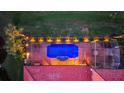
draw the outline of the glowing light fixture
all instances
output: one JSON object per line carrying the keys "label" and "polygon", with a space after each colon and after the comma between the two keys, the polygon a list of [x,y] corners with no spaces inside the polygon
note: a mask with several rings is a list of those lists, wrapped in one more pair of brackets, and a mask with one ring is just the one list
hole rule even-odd
{"label": "glowing light fixture", "polygon": [[75,38],[74,38],[73,42],[77,43],[78,41],[79,43],[79,39]]}
{"label": "glowing light fixture", "polygon": [[88,37],[84,37],[83,40],[83,42],[89,42],[89,38]]}
{"label": "glowing light fixture", "polygon": [[30,38],[27,36],[26,35],[25,40],[28,40]]}
{"label": "glowing light fixture", "polygon": [[24,37],[26,35],[23,34],[19,34]]}
{"label": "glowing light fixture", "polygon": [[95,37],[93,41],[96,42],[100,41],[99,40],[99,37]]}
{"label": "glowing light fixture", "polygon": [[47,41],[48,42],[50,43],[54,41],[50,38],[48,38]]}
{"label": "glowing light fixture", "polygon": [[57,37],[59,38],[56,38],[56,42],[59,43],[61,42],[61,38]]}
{"label": "glowing light fixture", "polygon": [[70,43],[71,41],[69,37],[67,37],[65,41],[66,43]]}
{"label": "glowing light fixture", "polygon": [[29,59],[30,53],[28,51],[26,54],[26,58]]}
{"label": "glowing light fixture", "polygon": [[41,38],[40,37],[38,41],[41,43],[44,41],[42,37]]}
{"label": "glowing light fixture", "polygon": [[119,35],[121,36],[115,36],[113,37],[117,39],[124,38],[124,35]]}
{"label": "glowing light fixture", "polygon": [[19,35],[20,36],[25,37],[25,35],[19,32],[14,32],[15,35]]}
{"label": "glowing light fixture", "polygon": [[33,42],[35,42],[35,38],[33,36],[30,41]]}
{"label": "glowing light fixture", "polygon": [[30,46],[28,45],[30,44],[26,43],[26,47]]}
{"label": "glowing light fixture", "polygon": [[104,37],[104,42],[109,42],[110,40],[111,39],[107,36]]}

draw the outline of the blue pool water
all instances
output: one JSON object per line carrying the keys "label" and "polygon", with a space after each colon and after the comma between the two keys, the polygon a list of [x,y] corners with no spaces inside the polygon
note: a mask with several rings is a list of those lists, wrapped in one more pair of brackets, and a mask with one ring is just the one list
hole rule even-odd
{"label": "blue pool water", "polygon": [[77,46],[74,44],[52,44],[48,46],[47,47],[47,57],[53,58],[60,57],[64,57],[65,56],[70,58],[74,58],[78,56],[78,46]]}

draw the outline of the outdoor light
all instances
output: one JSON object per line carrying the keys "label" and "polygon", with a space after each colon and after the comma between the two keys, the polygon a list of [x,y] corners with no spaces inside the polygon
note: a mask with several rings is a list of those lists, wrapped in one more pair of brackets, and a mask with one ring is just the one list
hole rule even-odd
{"label": "outdoor light", "polygon": [[26,35],[23,34],[19,34],[24,37]]}
{"label": "outdoor light", "polygon": [[53,42],[54,41],[50,38],[48,38],[47,41],[47,42],[51,43],[49,42]]}
{"label": "outdoor light", "polygon": [[44,41],[43,38],[39,38],[38,42],[39,41],[41,43]]}
{"label": "outdoor light", "polygon": [[100,41],[99,40],[99,37],[95,37],[93,41],[96,42]]}
{"label": "outdoor light", "polygon": [[17,31],[13,34],[20,36],[25,37],[25,35]]}
{"label": "outdoor light", "polygon": [[30,53],[28,51],[26,54],[26,58],[29,59]]}
{"label": "outdoor light", "polygon": [[79,42],[79,39],[76,38],[72,41],[76,43]]}
{"label": "outdoor light", "polygon": [[27,40],[30,38],[27,36],[24,38]]}
{"label": "outdoor light", "polygon": [[33,36],[30,41],[33,42],[35,42],[35,38]]}
{"label": "outdoor light", "polygon": [[114,48],[119,48],[119,46],[115,46]]}
{"label": "outdoor light", "polygon": [[30,44],[26,43],[26,47],[30,46],[28,45]]}
{"label": "outdoor light", "polygon": [[104,37],[104,42],[109,42],[110,38],[107,36]]}
{"label": "outdoor light", "polygon": [[66,37],[68,38],[64,41],[67,43],[71,43],[69,42],[71,41],[69,37]]}
{"label": "outdoor light", "polygon": [[114,36],[114,38],[119,39],[124,38],[124,35],[119,35],[121,36]]}
{"label": "outdoor light", "polygon": [[57,38],[56,41],[58,43],[62,42],[61,41],[61,38]]}
{"label": "outdoor light", "polygon": [[85,42],[89,42],[89,38],[88,37],[84,37],[83,41]]}

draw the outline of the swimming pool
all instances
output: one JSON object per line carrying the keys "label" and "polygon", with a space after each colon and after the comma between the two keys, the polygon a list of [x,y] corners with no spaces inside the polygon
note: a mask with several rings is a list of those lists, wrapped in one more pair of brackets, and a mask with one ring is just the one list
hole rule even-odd
{"label": "swimming pool", "polygon": [[60,57],[64,57],[65,55],[65,57],[74,58],[78,56],[78,46],[74,44],[49,44],[51,45],[47,46],[47,57],[52,58]]}

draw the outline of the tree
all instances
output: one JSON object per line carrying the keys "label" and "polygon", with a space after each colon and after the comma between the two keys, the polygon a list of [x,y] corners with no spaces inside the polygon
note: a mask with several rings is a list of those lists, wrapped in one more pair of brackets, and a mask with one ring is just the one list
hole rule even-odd
{"label": "tree", "polygon": [[25,59],[25,51],[24,53],[25,46],[23,42],[24,42],[24,35],[22,34],[23,30],[23,28],[17,28],[17,27],[10,24],[5,28],[6,42],[6,47],[8,54],[13,55],[13,56],[22,60],[24,57]]}

